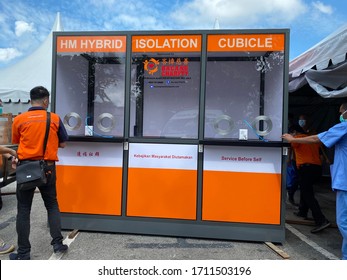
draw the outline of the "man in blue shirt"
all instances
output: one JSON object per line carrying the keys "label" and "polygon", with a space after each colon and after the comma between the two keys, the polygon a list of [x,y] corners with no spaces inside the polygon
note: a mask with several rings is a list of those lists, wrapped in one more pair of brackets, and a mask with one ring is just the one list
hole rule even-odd
{"label": "man in blue shirt", "polygon": [[336,193],[336,219],[338,227],[343,238],[342,249],[342,259],[347,261],[347,103],[343,103],[340,107],[339,111],[340,113],[340,123],[332,127],[327,131],[318,134],[300,138],[295,138],[289,134],[282,135],[282,138],[291,143],[301,143],[308,144],[321,142],[328,148],[335,146],[334,164],[331,166],[332,188]]}

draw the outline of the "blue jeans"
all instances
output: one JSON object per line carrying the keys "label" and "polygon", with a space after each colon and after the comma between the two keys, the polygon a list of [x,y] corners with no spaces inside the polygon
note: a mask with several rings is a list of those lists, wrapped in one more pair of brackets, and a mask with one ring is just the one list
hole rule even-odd
{"label": "blue jeans", "polygon": [[[50,234],[52,238],[51,244],[54,248],[58,248],[62,243],[63,237],[61,233],[61,217],[56,194],[56,175],[55,164],[47,167],[48,175],[48,180],[46,185],[38,187],[40,191],[46,209],[48,214],[48,221],[50,230]],[[22,256],[30,256],[31,246],[29,239],[30,231],[30,215],[34,193],[35,189],[20,191],[17,185],[16,195],[17,197],[17,214],[16,227],[18,238],[18,254]]]}
{"label": "blue jeans", "polygon": [[339,230],[343,238],[342,247],[342,258],[343,260],[347,260],[347,191],[337,190],[336,195],[336,219]]}

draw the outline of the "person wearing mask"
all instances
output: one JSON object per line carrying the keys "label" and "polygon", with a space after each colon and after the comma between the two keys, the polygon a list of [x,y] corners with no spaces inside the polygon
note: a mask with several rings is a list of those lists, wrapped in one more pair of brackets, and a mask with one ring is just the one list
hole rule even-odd
{"label": "person wearing mask", "polygon": [[[15,168],[16,164],[16,158],[17,154],[15,150],[5,146],[0,146],[0,154],[5,156],[8,160],[12,162],[12,164]],[[0,254],[6,254],[11,252],[15,249],[14,245],[10,245],[5,242],[1,237],[0,240]],[[2,205],[1,192],[0,193],[0,210],[2,209]]]}
{"label": "person wearing mask", "polygon": [[342,259],[347,261],[347,160],[346,162],[347,154],[347,103],[343,103],[339,108],[340,118],[340,122],[326,131],[321,133],[300,138],[295,138],[289,134],[282,135],[282,138],[291,143],[309,144],[322,143],[329,148],[335,146],[334,163],[330,166],[332,182],[332,188],[336,193],[336,219],[338,227],[343,239],[342,246]]}
{"label": "person wearing mask", "polygon": [[[46,154],[42,155],[47,116],[46,111],[49,105],[49,93],[47,89],[41,86],[32,88],[30,92],[31,106],[27,112],[21,114],[14,118],[12,129],[12,140],[14,144],[19,144],[17,153],[19,162],[29,160],[45,159],[47,167],[47,184],[39,187],[38,186],[48,214],[48,221],[50,233],[52,239],[51,243],[54,253],[63,253],[67,251],[68,246],[62,242],[63,238],[61,231],[61,217],[57,199],[56,188],[56,170],[55,163],[58,159],[58,148],[64,148],[68,137],[66,130],[59,116],[55,113],[51,113],[50,129],[45,153]],[[28,190],[20,190],[17,185],[16,193],[17,199],[17,211],[16,227],[18,239],[18,248],[17,253],[11,253],[9,257],[12,260],[30,260],[31,245],[29,240],[30,230],[30,214],[35,188]]]}
{"label": "person wearing mask", "polygon": [[307,124],[307,120],[305,119],[307,119],[305,115],[300,115],[298,121],[299,126],[301,127],[305,130]]}
{"label": "person wearing mask", "polygon": [[[295,154],[300,190],[300,198],[299,211],[295,214],[306,219],[308,211],[311,210],[314,219],[316,224],[315,228],[311,230],[311,233],[316,233],[321,231],[330,226],[330,222],[326,218],[322,212],[319,204],[316,198],[315,198],[313,186],[319,179],[322,172],[320,150],[320,143],[313,143],[309,145],[302,144],[298,139],[308,136],[301,126],[295,125],[290,129],[293,135],[287,134],[283,137],[290,142]],[[290,137],[286,136],[290,135]]]}
{"label": "person wearing mask", "polygon": [[3,104],[1,98],[0,101],[0,114],[3,114]]}
{"label": "person wearing mask", "polygon": [[306,115],[302,114],[300,116],[299,114],[298,122],[299,126],[306,132],[304,133],[310,134],[314,133],[313,132],[309,126],[310,124],[309,118]]}

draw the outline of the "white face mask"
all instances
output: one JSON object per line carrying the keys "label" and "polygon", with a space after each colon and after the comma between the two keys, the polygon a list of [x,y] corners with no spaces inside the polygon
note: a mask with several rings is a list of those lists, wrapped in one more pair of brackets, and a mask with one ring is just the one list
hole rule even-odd
{"label": "white face mask", "polygon": [[298,123],[301,127],[304,127],[306,124],[306,120],[299,120]]}
{"label": "white face mask", "polygon": [[340,116],[340,122],[346,122],[347,120],[346,118],[345,120],[343,116],[347,111],[347,110],[343,112]]}

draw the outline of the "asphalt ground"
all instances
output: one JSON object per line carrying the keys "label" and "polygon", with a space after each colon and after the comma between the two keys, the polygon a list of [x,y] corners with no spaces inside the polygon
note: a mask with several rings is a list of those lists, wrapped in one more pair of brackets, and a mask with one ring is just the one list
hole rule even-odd
{"label": "asphalt ground", "polygon": [[[64,254],[54,254],[50,242],[49,230],[47,226],[47,215],[40,194],[35,192],[31,216],[31,233],[30,237],[32,248],[31,259],[36,260],[284,260],[337,260],[341,258],[341,250],[342,238],[336,226],[335,213],[335,194],[331,191],[329,178],[322,178],[321,182],[315,187],[317,198],[326,217],[332,222],[332,226],[316,234],[309,233],[313,226],[313,221],[296,217],[293,213],[296,209],[287,202],[286,207],[286,235],[285,242],[278,244],[255,242],[232,241],[141,235],[94,232],[63,230],[64,242],[69,245],[69,250]],[[16,231],[15,227],[16,209],[15,182],[1,189],[2,193],[3,207],[0,211],[0,237],[9,244],[16,245]],[[8,254],[0,255],[0,260],[8,260]],[[296,200],[299,200],[299,193],[296,193]]]}

